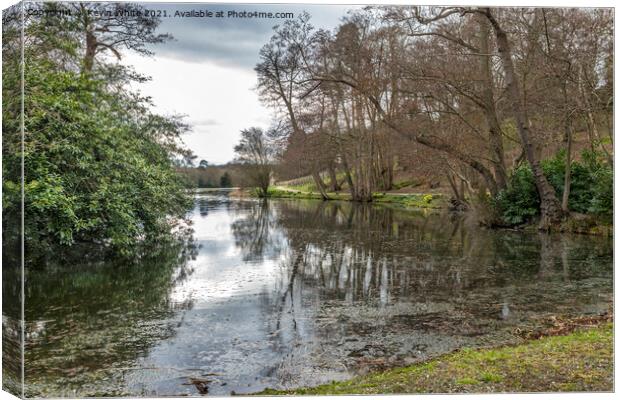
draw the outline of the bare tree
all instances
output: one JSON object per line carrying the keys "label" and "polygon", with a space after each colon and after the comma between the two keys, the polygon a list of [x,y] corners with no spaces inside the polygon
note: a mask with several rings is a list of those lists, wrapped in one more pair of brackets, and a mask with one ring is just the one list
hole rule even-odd
{"label": "bare tree", "polygon": [[97,56],[108,53],[120,60],[122,50],[130,50],[143,55],[151,55],[150,45],[170,40],[172,35],[155,32],[161,21],[156,13],[148,12],[143,6],[133,3],[113,3],[80,2],[74,3],[56,4],[50,7],[68,8],[69,13],[56,13],[57,18],[69,19],[70,24],[62,24],[66,27],[70,26],[74,34],[79,36],[83,47],[82,66],[82,72],[92,72]]}
{"label": "bare tree", "polygon": [[260,128],[252,127],[241,131],[241,139],[239,144],[235,146],[235,152],[237,156],[236,161],[245,165],[245,172],[252,186],[256,188],[260,197],[266,197],[269,189],[275,154],[275,148],[272,139]]}
{"label": "bare tree", "polygon": [[[333,190],[346,186],[355,201],[372,201],[374,191],[391,189],[396,168],[407,167],[428,179],[445,178],[457,204],[463,205],[475,197],[488,206],[487,199],[496,197],[510,185],[510,170],[525,162],[532,171],[540,204],[540,228],[545,230],[562,221],[570,209],[572,161],[575,157],[575,138],[586,132],[591,149],[603,151],[612,165],[612,39],[613,21],[609,10],[453,7],[380,7],[351,12],[333,32],[313,30],[307,15],[278,27],[270,41],[261,51],[261,61],[256,67],[262,99],[288,120],[292,127],[285,153],[287,162],[299,164],[298,173],[310,175],[326,199],[322,176],[328,176]],[[542,168],[542,161],[555,155],[560,149],[566,152],[563,192],[551,185]]]}
{"label": "bare tree", "polygon": [[[294,135],[298,138],[302,138],[306,133],[298,117],[298,106],[296,99],[304,89],[304,85],[300,85],[299,81],[304,81],[305,66],[312,42],[311,34],[314,28],[309,23],[310,16],[306,13],[302,13],[297,20],[287,20],[281,27],[276,27],[273,37],[261,50],[259,55],[260,60],[255,69],[258,75],[258,87],[261,97],[265,103],[277,106],[283,106],[290,123]],[[320,176],[320,171],[317,165],[313,165],[310,171],[316,185],[325,200],[327,197],[325,186]]]}

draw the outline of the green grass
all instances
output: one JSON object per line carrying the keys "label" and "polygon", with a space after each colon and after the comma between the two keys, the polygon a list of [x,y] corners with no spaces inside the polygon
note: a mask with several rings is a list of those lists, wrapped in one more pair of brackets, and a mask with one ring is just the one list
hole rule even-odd
{"label": "green grass", "polygon": [[421,183],[418,182],[414,180],[406,180],[408,179],[404,180],[398,181],[393,184],[393,189],[398,190],[407,187],[415,187],[420,185]]}
{"label": "green grass", "polygon": [[309,182],[307,183],[300,184],[294,185],[287,185],[286,187],[292,190],[294,190],[304,192],[318,192],[318,190],[314,182]]}
{"label": "green grass", "polygon": [[425,362],[359,377],[346,381],[288,391],[264,390],[261,395],[385,394],[399,393],[510,392],[603,391],[611,391],[613,387],[613,324],[606,323],[595,328],[580,330],[564,336],[553,336],[530,341],[520,345],[502,347],[494,349],[465,349]]}
{"label": "green grass", "polygon": [[[445,200],[444,196],[437,194],[401,194],[379,193],[373,193],[373,202],[378,203],[386,203],[393,204],[408,208],[426,208],[437,209],[445,206]],[[303,190],[299,190],[297,186],[288,186],[284,187],[270,187],[268,191],[269,197],[276,198],[318,199],[321,199],[321,195],[317,192]],[[344,191],[336,193],[331,192],[327,194],[331,200],[339,200],[350,201],[351,197],[348,192]]]}
{"label": "green grass", "polygon": [[[320,193],[316,192],[300,191],[293,189],[289,187],[285,190],[280,188],[274,187],[270,187],[268,190],[269,197],[274,198],[285,198],[308,199],[322,199]],[[329,193],[330,199],[339,200],[350,200],[350,196],[348,194],[334,193]]]}
{"label": "green grass", "polygon": [[445,197],[439,194],[403,194],[375,193],[373,196],[373,200],[378,203],[388,203],[395,204],[410,208],[443,208],[445,205]]}

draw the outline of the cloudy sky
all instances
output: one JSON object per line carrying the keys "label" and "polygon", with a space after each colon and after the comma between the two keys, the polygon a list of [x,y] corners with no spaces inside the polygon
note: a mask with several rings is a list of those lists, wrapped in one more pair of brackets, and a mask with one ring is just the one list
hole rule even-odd
{"label": "cloudy sky", "polygon": [[[258,59],[259,49],[271,38],[273,26],[282,23],[284,19],[202,18],[176,18],[172,16],[161,20],[160,31],[172,34],[175,40],[154,47],[155,57],[142,57],[128,53],[122,62],[134,65],[137,71],[152,77],[151,81],[138,87],[141,92],[152,97],[158,111],[167,114],[177,113],[186,115],[186,120],[192,127],[191,132],[184,136],[184,142],[198,157],[197,161],[204,159],[213,164],[226,163],[234,158],[233,148],[239,139],[239,130],[253,126],[267,127],[271,120],[272,112],[261,105],[254,89],[257,81],[253,69]],[[347,11],[355,6],[329,5],[273,4],[269,5],[144,3],[145,8],[166,11],[167,15],[173,15],[177,11],[206,10],[214,12],[243,11],[285,12],[297,15],[305,10],[311,14],[311,23],[318,28],[335,28]]]}

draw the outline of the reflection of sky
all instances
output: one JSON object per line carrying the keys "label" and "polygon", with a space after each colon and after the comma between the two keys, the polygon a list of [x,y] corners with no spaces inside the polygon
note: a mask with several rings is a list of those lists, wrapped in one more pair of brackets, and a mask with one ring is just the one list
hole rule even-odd
{"label": "reflection of sky", "polygon": [[[248,261],[243,261],[243,250],[235,242],[232,227],[235,221],[245,217],[244,213],[233,213],[224,208],[209,209],[208,215],[201,215],[198,205],[194,211],[193,225],[195,242],[200,247],[197,257],[190,265],[193,271],[191,279],[186,280],[174,289],[171,295],[171,300],[175,302],[182,302],[191,298],[196,307],[200,307],[203,302],[243,295],[254,295],[272,289],[282,277],[281,265],[286,262],[287,252]],[[279,230],[270,230],[269,234],[277,241],[282,243],[284,238]]]}
{"label": "reflection of sky", "polygon": [[[310,372],[313,365],[307,358],[311,348],[313,309],[303,310],[299,281],[293,291],[293,305],[287,298],[285,313],[296,312],[298,317],[292,332],[290,316],[278,314],[281,294],[288,284],[286,266],[290,254],[286,251],[273,251],[285,241],[284,233],[276,228],[267,231],[271,245],[265,248],[265,257],[253,257],[244,262],[244,249],[235,241],[234,222],[247,220],[253,222],[251,210],[257,208],[253,202],[241,203],[240,209],[228,209],[223,205],[202,204],[193,211],[194,238],[200,247],[198,255],[191,265],[193,271],[190,277],[172,290],[171,297],[172,302],[185,302],[190,298],[194,307],[182,313],[173,339],[161,342],[139,363],[143,368],[130,372],[125,378],[131,390],[154,395],[196,393],[195,387],[187,385],[187,377],[209,376],[211,394],[229,394],[232,389],[238,392],[261,390],[281,378],[273,375],[289,369],[296,377],[286,378],[290,383]],[[269,220],[275,217],[274,209],[266,215]],[[305,347],[296,347],[299,342],[305,342]]]}
{"label": "reflection of sky", "polygon": [[[198,395],[189,378],[208,380],[210,395],[257,392],[266,387],[281,388],[311,386],[368,372],[368,362],[411,363],[462,347],[514,340],[513,329],[550,313],[598,312],[607,307],[606,296],[611,298],[611,248],[608,239],[565,236],[553,238],[517,232],[487,232],[436,217],[394,215],[392,209],[326,202],[231,200],[225,197],[200,196],[191,217],[199,250],[185,279],[174,280],[171,312],[148,313],[148,307],[138,309],[142,318],[130,329],[110,330],[110,319],[122,318],[121,309],[106,310],[106,302],[94,306],[97,325],[74,336],[79,343],[100,333],[105,334],[105,352],[93,345],[73,351],[81,356],[96,348],[99,361],[106,359],[107,350],[119,345],[140,350],[128,363],[100,364],[116,373],[109,382],[134,395]],[[76,376],[75,385],[82,383],[86,394],[93,378],[86,374]],[[64,393],[62,382],[54,382],[50,393]],[[52,356],[42,360],[56,368],[58,361]],[[400,224],[395,235],[391,223]],[[72,298],[61,297],[63,304]],[[53,323],[46,330],[57,329]]]}

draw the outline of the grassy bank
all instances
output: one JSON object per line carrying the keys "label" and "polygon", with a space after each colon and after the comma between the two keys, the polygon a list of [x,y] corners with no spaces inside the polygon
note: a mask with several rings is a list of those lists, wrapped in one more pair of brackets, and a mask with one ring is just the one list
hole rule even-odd
{"label": "grassy bank", "polygon": [[[386,203],[393,204],[405,207],[418,208],[424,208],[437,209],[445,207],[446,203],[444,196],[437,194],[412,194],[390,193],[373,193],[373,203]],[[295,188],[283,187],[271,187],[268,191],[269,197],[274,198],[316,199],[322,199],[321,195],[317,192],[300,190]],[[327,194],[331,200],[351,201],[351,195],[346,192],[331,192]]]}
{"label": "grassy bank", "polygon": [[[401,193],[379,192],[373,194],[373,204],[384,204],[394,207],[405,209],[431,211],[449,208],[449,202],[447,196],[439,193]],[[600,236],[613,236],[613,225],[596,215],[572,213],[562,223],[554,227],[551,231],[561,233],[573,233]],[[320,193],[313,191],[311,185],[299,185],[295,186],[273,186],[268,189],[268,198],[309,199],[322,200]],[[521,224],[510,225],[503,223],[495,223],[481,222],[481,225],[489,226],[499,229],[507,228],[513,230],[521,230],[535,233],[539,231],[539,223],[538,218],[533,218],[529,221]],[[351,196],[347,191],[328,192],[329,200],[344,201],[352,201]],[[253,197],[257,196],[255,191],[246,189],[234,192],[234,196],[241,197],[249,196]]]}
{"label": "grassy bank", "polygon": [[611,391],[613,387],[613,323],[605,323],[596,327],[578,330],[566,335],[545,337],[527,342],[521,345],[479,350],[465,349],[425,362],[359,377],[346,381],[290,391],[265,390],[261,395],[293,395],[363,394],[481,392],[545,392],[568,391]]}
{"label": "grassy bank", "polygon": [[[449,204],[445,195],[434,193],[395,193],[384,192],[373,194],[373,204],[387,204],[408,209],[428,209],[432,210],[448,208]],[[613,225],[594,215],[573,213],[563,222],[552,230],[556,232],[583,234],[601,236],[613,236]],[[275,186],[268,189],[269,198],[314,199],[322,199],[320,193],[310,190],[305,186]],[[519,229],[534,232],[538,231],[539,220],[535,218],[528,222],[510,227],[510,229]],[[351,195],[347,192],[328,192],[329,200],[351,201]],[[500,225],[495,227],[504,227]]]}

